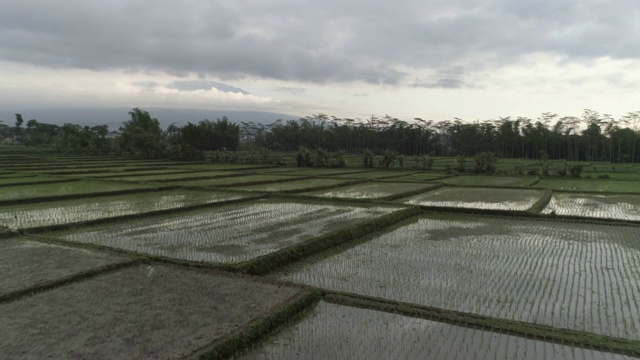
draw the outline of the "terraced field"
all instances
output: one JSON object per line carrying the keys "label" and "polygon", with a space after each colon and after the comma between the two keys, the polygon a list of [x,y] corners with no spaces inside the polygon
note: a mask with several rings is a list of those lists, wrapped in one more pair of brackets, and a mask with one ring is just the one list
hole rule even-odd
{"label": "terraced field", "polygon": [[237,263],[270,253],[309,239],[330,233],[344,227],[351,226],[400,209],[396,207],[362,207],[286,202],[261,201],[256,203],[232,205],[172,216],[151,218],[129,223],[121,223],[116,226],[107,225],[99,228],[73,232],[59,237],[67,241],[94,244],[157,256],[198,262],[221,263]]}
{"label": "terraced field", "polygon": [[640,341],[640,290],[635,282],[640,273],[640,246],[637,242],[639,232],[637,227],[614,227],[603,225],[591,225],[465,216],[433,217],[428,215],[362,244],[293,265],[275,275],[279,279],[301,283],[334,291],[352,293],[398,301],[569,329]]}
{"label": "terraced field", "polygon": [[623,220],[640,221],[640,195],[585,194],[575,193],[554,193],[547,207],[543,211],[544,214],[551,214],[566,215],[584,217]]}
{"label": "terraced field", "polygon": [[138,194],[75,199],[24,205],[13,205],[0,207],[0,223],[11,223],[16,217],[19,222],[19,226],[24,229],[39,227],[74,223],[157,211],[234,200],[249,196],[245,194],[189,191],[182,190],[180,191],[156,192],[146,192],[142,194]]}
{"label": "terraced field", "polygon": [[[640,182],[634,169],[626,165],[595,164],[579,179],[507,175],[445,174],[452,158],[435,158],[434,170],[311,169],[265,165],[193,163],[70,156],[0,145],[0,282],[0,358],[55,358],[332,359],[336,358],[371,359],[504,359],[627,359],[640,357]],[[500,168],[502,173],[523,162],[516,158]],[[349,164],[360,163],[358,155],[349,155]]]}
{"label": "terraced field", "polygon": [[520,189],[505,189],[445,187],[407,198],[402,200],[405,204],[427,206],[481,209],[498,210],[525,211],[530,208],[543,196],[544,192],[540,190]]}

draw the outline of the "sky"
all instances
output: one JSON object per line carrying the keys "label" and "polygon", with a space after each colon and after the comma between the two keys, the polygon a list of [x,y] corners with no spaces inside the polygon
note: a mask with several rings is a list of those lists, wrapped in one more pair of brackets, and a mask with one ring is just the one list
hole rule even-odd
{"label": "sky", "polygon": [[267,111],[302,116],[322,113],[342,118],[363,118],[388,115],[406,120],[417,118],[443,120],[456,117],[471,121],[526,116],[536,120],[543,112],[580,116],[585,108],[618,117],[640,108],[640,1],[634,0],[421,0],[417,1],[347,0],[298,1],[290,0],[134,0],[2,0],[0,15],[0,110],[17,111],[36,108],[149,107]]}

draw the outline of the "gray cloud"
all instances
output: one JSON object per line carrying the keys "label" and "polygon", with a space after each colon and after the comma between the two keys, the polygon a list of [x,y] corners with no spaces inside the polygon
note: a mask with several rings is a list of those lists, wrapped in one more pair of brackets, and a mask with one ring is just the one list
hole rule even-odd
{"label": "gray cloud", "polygon": [[[170,0],[108,1],[61,0],[4,0],[0,14],[0,60],[30,63],[53,68],[116,69],[137,72],[161,71],[180,76],[195,74],[204,78],[213,77],[226,81],[249,77],[321,83],[359,81],[375,84],[401,84],[413,78],[406,69],[424,69],[443,71],[463,62],[467,71],[504,65],[517,57],[536,52],[550,52],[562,55],[571,61],[606,56],[623,59],[640,58],[640,4],[635,0],[604,1],[600,0],[543,0],[534,2],[522,0],[457,0],[446,2],[431,0],[406,0],[401,4],[378,0],[332,0],[309,2],[278,0],[250,0],[230,2],[199,0],[177,2]],[[419,84],[452,88],[470,85],[455,77],[444,77]]]}
{"label": "gray cloud", "polygon": [[246,95],[250,95],[250,93],[242,89],[218,82],[202,80],[186,80],[182,81],[175,81],[166,85],[169,88],[184,91],[207,90],[214,88],[222,92],[233,93],[240,93]]}
{"label": "gray cloud", "polygon": [[271,91],[290,93],[288,94],[296,95],[300,95],[303,93],[307,91],[307,89],[298,87],[280,87],[276,88],[272,88]]}

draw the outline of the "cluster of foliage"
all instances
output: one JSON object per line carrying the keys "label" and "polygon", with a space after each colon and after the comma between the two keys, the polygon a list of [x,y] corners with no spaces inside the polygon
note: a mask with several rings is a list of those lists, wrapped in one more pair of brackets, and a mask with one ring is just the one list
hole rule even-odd
{"label": "cluster of foliage", "polygon": [[102,155],[113,154],[145,159],[170,158],[181,160],[203,160],[205,152],[219,149],[236,150],[239,145],[240,128],[225,117],[214,121],[204,120],[196,125],[189,123],[181,128],[174,124],[170,125],[167,131],[163,131],[158,120],[138,107],[129,112],[130,120],[124,122],[117,132],[110,133],[107,125],[83,126],[67,123],[61,126],[57,125],[41,123],[34,119],[29,120],[23,128],[24,120],[21,114],[16,114],[15,128],[0,123],[0,137],[6,141],[25,145],[49,147],[62,153]]}
{"label": "cluster of foliage", "polygon": [[300,167],[311,167],[334,168],[342,168],[346,166],[346,160],[342,151],[337,151],[333,152],[327,151],[321,148],[313,149],[308,149],[301,146],[298,150],[296,157],[296,165]]}
{"label": "cluster of foliage", "polygon": [[585,161],[640,162],[640,111],[631,112],[619,119],[590,110],[585,110],[582,117],[568,116],[560,117],[556,114],[544,113],[536,120],[524,117],[505,117],[495,120],[464,122],[460,119],[435,121],[416,118],[412,124],[389,116],[381,118],[373,116],[368,119],[342,119],[321,114],[284,122],[280,120],[268,125],[241,122],[241,140],[244,146],[266,147],[279,151],[294,151],[301,146],[308,148],[322,148],[331,151],[343,150],[349,153],[356,153],[368,148],[379,155],[389,149],[405,155],[431,154],[438,156],[474,155],[480,153],[491,152],[500,157],[539,159],[539,151],[544,150],[551,159],[567,159],[571,161]]}
{"label": "cluster of foliage", "polygon": [[282,155],[265,148],[261,148],[256,150],[242,151],[234,151],[220,150],[204,153],[205,159],[213,163],[237,163],[248,164],[271,165],[286,165],[286,160]]}
{"label": "cluster of foliage", "polygon": [[167,140],[169,144],[168,152],[170,157],[177,160],[205,160],[205,152],[219,150],[223,151],[230,150],[237,150],[239,143],[239,126],[231,122],[225,115],[222,119],[218,119],[214,122],[209,120],[200,121],[197,125],[189,122],[184,127],[177,127],[175,123],[170,125],[167,130]]}

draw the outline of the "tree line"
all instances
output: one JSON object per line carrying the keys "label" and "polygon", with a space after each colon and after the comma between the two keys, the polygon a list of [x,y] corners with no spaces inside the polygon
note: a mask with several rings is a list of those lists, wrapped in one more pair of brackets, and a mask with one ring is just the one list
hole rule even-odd
{"label": "tree line", "polygon": [[320,148],[330,151],[360,152],[364,149],[369,149],[379,154],[392,150],[405,155],[429,154],[433,156],[473,156],[481,153],[490,152],[500,157],[539,159],[542,150],[551,159],[566,159],[572,161],[640,162],[638,147],[640,140],[640,111],[630,112],[619,119],[591,110],[584,110],[582,117],[568,116],[561,117],[556,114],[544,113],[537,119],[504,117],[494,120],[468,122],[458,119],[437,121],[415,118],[412,123],[388,116],[380,117],[372,116],[366,120],[332,117],[322,114],[305,117],[298,120],[278,121],[267,125],[245,122],[240,124],[241,142],[250,147],[264,147],[279,151],[292,151],[301,147],[313,149]]}
{"label": "tree line", "polygon": [[168,158],[179,160],[204,160],[206,152],[218,150],[245,150],[298,151],[302,149],[320,149],[327,152],[389,154],[443,156],[473,156],[484,153],[492,153],[499,157],[540,159],[543,153],[549,159],[565,159],[571,161],[640,162],[640,111],[630,112],[618,119],[586,109],[580,117],[543,113],[538,119],[503,117],[493,120],[466,122],[459,118],[438,121],[415,118],[412,123],[388,116],[363,119],[340,118],[319,114],[288,121],[279,120],[267,125],[250,122],[233,123],[226,117],[212,121],[205,119],[196,124],[190,122],[183,126],[172,124],[164,131],[160,126],[159,121],[144,110],[135,107],[117,132],[110,132],[106,125],[84,126],[66,123],[61,126],[42,123],[33,118],[25,123],[21,114],[16,114],[15,127],[0,122],[0,136],[17,143],[32,146],[48,146],[59,152],[82,154],[109,154],[151,159]]}
{"label": "tree line", "polygon": [[107,125],[88,126],[66,123],[62,126],[37,122],[34,118],[25,123],[22,114],[16,114],[15,127],[0,123],[0,135],[5,141],[30,146],[48,147],[60,153],[127,156],[144,159],[154,159],[169,158],[179,160],[203,160],[205,151],[224,149],[234,150],[238,148],[240,135],[239,126],[233,123],[226,117],[212,121],[205,119],[196,124],[188,123],[182,127],[171,124],[166,130],[162,130],[160,122],[146,111],[134,107],[129,113],[130,119],[124,122],[117,132],[109,132]]}

